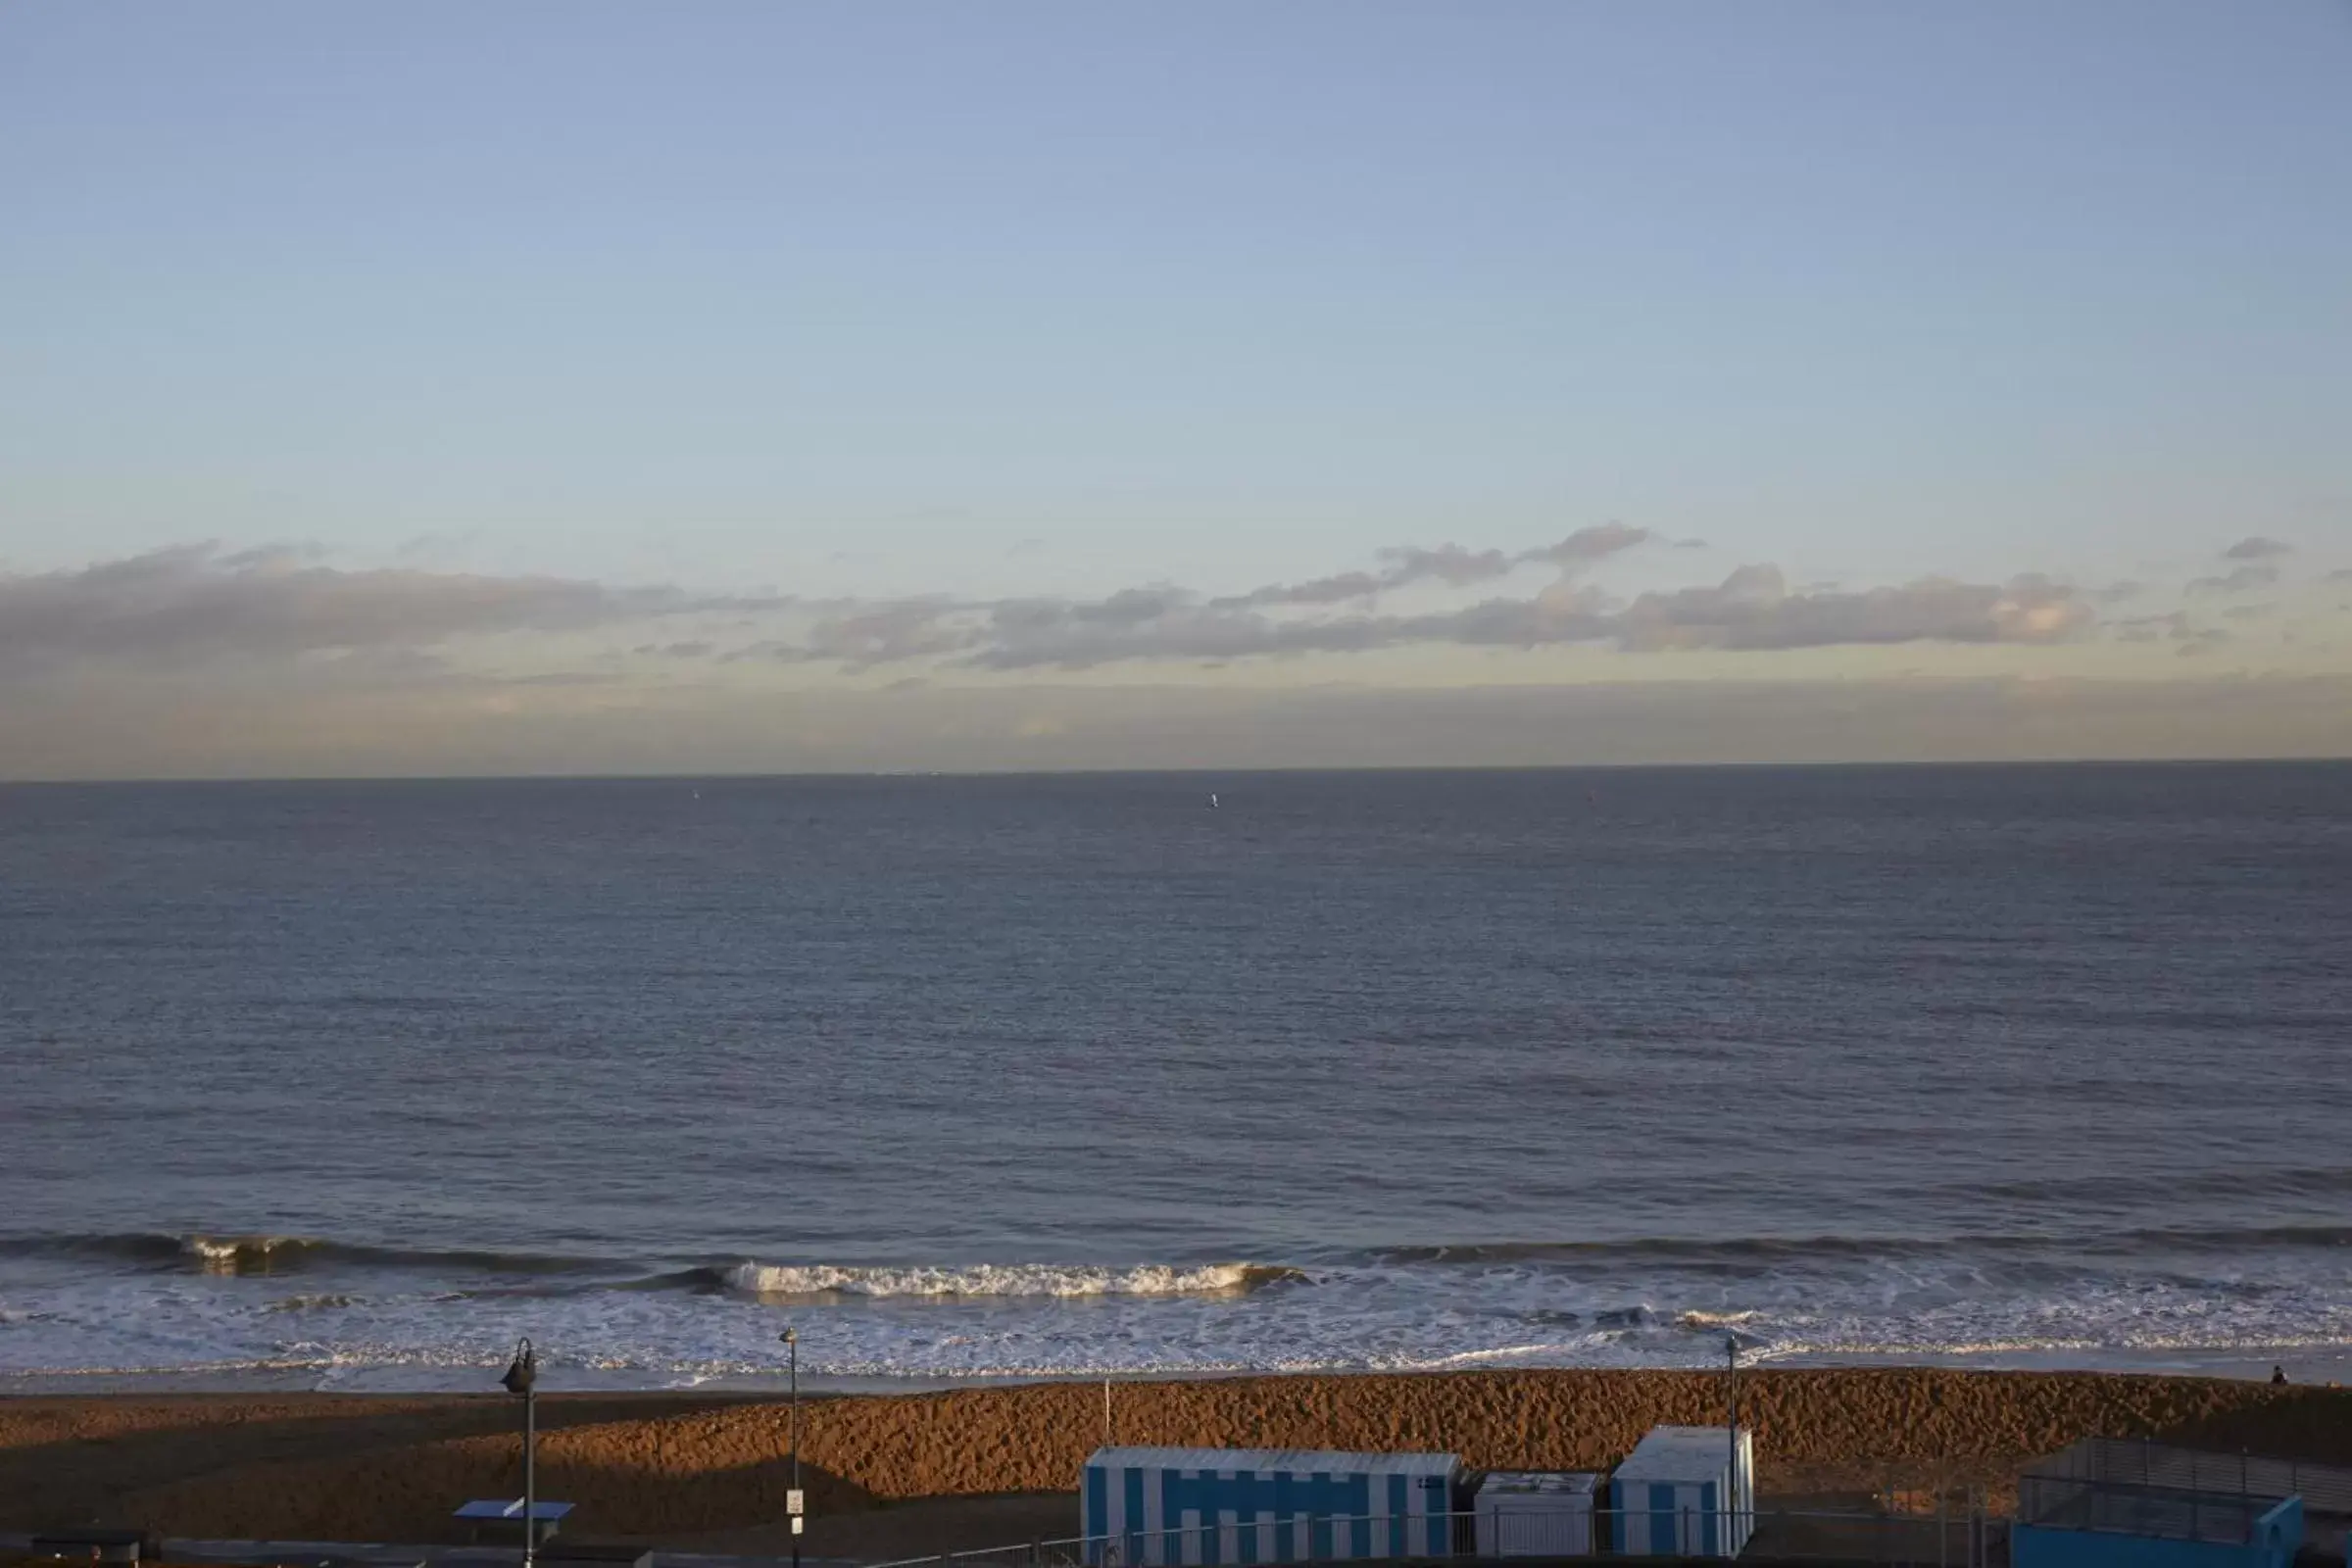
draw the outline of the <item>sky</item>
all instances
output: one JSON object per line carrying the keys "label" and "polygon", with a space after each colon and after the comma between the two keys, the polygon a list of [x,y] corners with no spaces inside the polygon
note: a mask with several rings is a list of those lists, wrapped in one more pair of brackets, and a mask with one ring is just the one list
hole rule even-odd
{"label": "sky", "polygon": [[2352,755],[2352,0],[1805,3],[780,3],[44,4],[0,2],[0,778]]}

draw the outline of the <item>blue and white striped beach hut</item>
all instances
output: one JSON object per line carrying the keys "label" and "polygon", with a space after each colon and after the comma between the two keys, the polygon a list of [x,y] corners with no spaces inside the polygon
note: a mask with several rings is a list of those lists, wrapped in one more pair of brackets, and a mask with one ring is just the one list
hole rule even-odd
{"label": "blue and white striped beach hut", "polygon": [[1457,1457],[1449,1454],[1385,1454],[1285,1449],[1118,1447],[1098,1449],[1085,1463],[1081,1485],[1086,1562],[1108,1568],[1199,1568],[1349,1558],[1370,1559],[1448,1554]]}
{"label": "blue and white striped beach hut", "polygon": [[1610,1544],[1615,1552],[1629,1555],[1736,1556],[1752,1533],[1754,1520],[1752,1434],[1747,1430],[1711,1427],[1659,1426],[1651,1430],[1612,1474],[1610,1482]]}

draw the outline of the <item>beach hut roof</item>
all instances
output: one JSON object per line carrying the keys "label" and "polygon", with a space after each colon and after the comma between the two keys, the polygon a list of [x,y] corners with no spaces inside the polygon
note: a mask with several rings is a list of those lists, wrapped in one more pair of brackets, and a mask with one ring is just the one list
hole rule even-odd
{"label": "beach hut roof", "polygon": [[1695,1480],[1721,1474],[1728,1464],[1732,1433],[1724,1427],[1657,1426],[1648,1433],[1613,1473],[1615,1480],[1663,1482]]}

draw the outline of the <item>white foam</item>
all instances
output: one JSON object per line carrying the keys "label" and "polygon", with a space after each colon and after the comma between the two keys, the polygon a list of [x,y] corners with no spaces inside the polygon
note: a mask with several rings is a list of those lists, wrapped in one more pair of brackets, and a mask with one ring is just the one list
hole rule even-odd
{"label": "white foam", "polygon": [[876,1298],[1020,1297],[1066,1298],[1109,1296],[1161,1297],[1227,1294],[1245,1289],[1259,1271],[1247,1262],[1188,1266],[1146,1264],[1119,1268],[1046,1264],[941,1267],[863,1268],[823,1265],[771,1265],[746,1261],[729,1272],[729,1283],[736,1289],[762,1296],[850,1295]]}
{"label": "white foam", "polygon": [[746,1263],[725,1279],[734,1289],[591,1289],[555,1293],[454,1293],[428,1275],[404,1292],[371,1275],[360,1291],[325,1266],[299,1297],[269,1276],[199,1271],[88,1273],[35,1262],[6,1285],[0,1379],[101,1372],[392,1390],[481,1387],[528,1333],[560,1387],[651,1387],[778,1375],[776,1333],[787,1313],[801,1332],[801,1370],[809,1376],[914,1380],[1507,1366],[1695,1366],[1719,1364],[1727,1325],[1736,1325],[1743,1362],[1967,1357],[1984,1364],[2174,1367],[2228,1355],[2308,1363],[2352,1350],[2352,1306],[2339,1258],[2299,1251],[2204,1278],[2100,1269],[2008,1275],[1967,1261],[1859,1260],[1735,1278],[1642,1267],[1592,1278],[1535,1263],[1476,1266],[1377,1263],[1317,1265],[1309,1288],[1249,1289],[1283,1273],[1240,1264],[853,1266]]}

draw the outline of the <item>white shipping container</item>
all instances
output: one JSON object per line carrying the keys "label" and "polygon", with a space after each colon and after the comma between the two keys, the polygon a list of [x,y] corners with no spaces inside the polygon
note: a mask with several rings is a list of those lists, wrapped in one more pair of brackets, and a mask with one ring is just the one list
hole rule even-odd
{"label": "white shipping container", "polygon": [[1585,1472],[1491,1472],[1482,1480],[1474,1503],[1476,1551],[1482,1557],[1587,1555],[1593,1551],[1592,1517],[1594,1495],[1600,1477]]}
{"label": "white shipping container", "polygon": [[1737,1556],[1754,1528],[1752,1433],[1745,1429],[1663,1426],[1654,1428],[1612,1474],[1609,1486],[1611,1549],[1629,1555]]}
{"label": "white shipping container", "polygon": [[1451,1454],[1375,1454],[1312,1450],[1127,1447],[1098,1449],[1086,1462],[1080,1479],[1086,1562],[1107,1568],[1231,1568],[1249,1564],[1449,1555],[1452,1490],[1460,1462]]}

